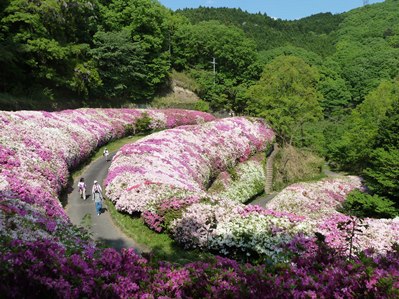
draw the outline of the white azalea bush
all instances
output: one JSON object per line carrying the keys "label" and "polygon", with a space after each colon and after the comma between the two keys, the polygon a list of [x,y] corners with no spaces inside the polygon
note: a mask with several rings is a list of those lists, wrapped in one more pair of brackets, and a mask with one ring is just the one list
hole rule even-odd
{"label": "white azalea bush", "polygon": [[209,182],[221,172],[236,165],[240,161],[245,161],[254,154],[265,149],[266,145],[274,140],[274,133],[262,120],[242,117],[236,117],[209,122],[201,125],[181,127],[156,133],[121,148],[114,158],[105,183],[107,196],[114,202],[117,209],[131,213],[147,211],[155,204],[182,194],[202,196],[206,196]]}
{"label": "white azalea bush", "polygon": [[375,219],[367,218],[360,220],[355,217],[350,217],[339,212],[337,210],[343,202],[350,191],[357,189],[363,190],[361,178],[353,176],[346,176],[326,179],[321,181],[309,183],[300,183],[292,185],[286,188],[270,201],[266,207],[277,211],[283,211],[293,213],[305,217],[306,221],[318,232],[326,236],[326,242],[334,248],[343,249],[348,248],[348,237],[352,237],[350,232],[353,227],[357,230],[353,237],[354,246],[359,250],[372,248],[381,253],[385,252],[391,248],[393,244],[399,243],[399,218],[393,219]]}
{"label": "white azalea bush", "polygon": [[201,248],[216,251],[228,256],[265,256],[274,261],[281,261],[284,257],[283,251],[285,245],[289,243],[293,238],[299,235],[311,235],[311,226],[304,222],[302,218],[285,213],[277,213],[263,209],[257,206],[245,206],[230,200],[221,200],[202,203],[197,203],[190,206],[185,210],[180,218],[173,221],[169,229],[173,238],[187,248]]}
{"label": "white azalea bush", "polygon": [[238,164],[237,166],[226,171],[221,172],[212,185],[208,192],[223,198],[228,198],[235,201],[243,203],[247,202],[250,199],[264,191],[265,183],[265,176],[264,161],[265,155],[264,153],[260,153],[246,161]]}

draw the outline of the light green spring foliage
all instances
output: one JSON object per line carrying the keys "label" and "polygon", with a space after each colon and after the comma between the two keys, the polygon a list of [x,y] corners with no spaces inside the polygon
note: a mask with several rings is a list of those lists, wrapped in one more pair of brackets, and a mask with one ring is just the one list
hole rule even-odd
{"label": "light green spring foliage", "polygon": [[381,123],[386,117],[387,111],[392,107],[393,103],[399,96],[399,81],[392,82],[384,81],[373,91],[366,97],[365,101],[353,110],[347,121],[347,125],[348,129],[344,132],[340,140],[335,141],[330,147],[333,159],[340,162],[343,165],[349,165],[354,169],[361,170],[368,163],[371,154],[376,145],[376,139],[379,134],[379,127]]}
{"label": "light green spring foliage", "polygon": [[253,115],[262,117],[266,119],[277,133],[280,139],[290,144],[292,143],[294,138],[301,140],[304,136],[303,126],[307,123],[316,121],[322,118],[322,109],[320,103],[322,99],[322,95],[317,89],[317,84],[319,77],[317,69],[307,64],[300,58],[293,56],[281,56],[276,58],[270,63],[266,65],[260,80],[248,89],[248,96],[251,100],[248,104],[248,111]]}

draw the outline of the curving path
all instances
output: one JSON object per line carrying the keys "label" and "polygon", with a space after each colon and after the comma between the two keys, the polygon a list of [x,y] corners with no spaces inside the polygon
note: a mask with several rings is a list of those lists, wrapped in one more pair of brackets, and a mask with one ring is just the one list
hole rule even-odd
{"label": "curving path", "polygon": [[119,250],[123,248],[133,248],[138,252],[144,252],[149,250],[144,245],[140,245],[123,233],[114,223],[107,209],[107,205],[112,204],[106,200],[103,204],[103,213],[99,216],[96,214],[94,202],[92,201],[91,194],[91,190],[93,185],[93,181],[96,180],[100,183],[102,183],[106,177],[112,158],[116,152],[112,152],[109,156],[110,161],[106,162],[104,156],[98,159],[86,167],[82,175],[85,179],[87,187],[86,193],[88,197],[86,200],[81,199],[79,193],[77,186],[79,178],[74,181],[67,198],[67,204],[65,209],[72,223],[87,229],[95,240],[102,241],[105,245]]}

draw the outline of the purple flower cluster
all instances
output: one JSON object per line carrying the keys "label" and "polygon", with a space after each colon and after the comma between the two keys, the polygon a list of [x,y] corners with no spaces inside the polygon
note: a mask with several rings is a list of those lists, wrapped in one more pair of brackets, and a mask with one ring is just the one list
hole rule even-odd
{"label": "purple flower cluster", "polygon": [[361,257],[347,260],[324,244],[298,237],[290,245],[298,253],[293,256],[290,264],[281,264],[277,266],[240,264],[233,260],[216,256],[213,260],[192,263],[182,266],[177,266],[169,263],[151,264],[131,250],[116,251],[112,249],[67,250],[55,242],[40,240],[32,242],[11,241],[6,243],[10,246],[6,252],[3,247],[0,257],[0,264],[2,283],[0,287],[0,295],[5,298],[49,298],[185,298],[346,298],[397,298],[399,294],[399,251],[393,251],[387,255],[374,257],[366,251]]}

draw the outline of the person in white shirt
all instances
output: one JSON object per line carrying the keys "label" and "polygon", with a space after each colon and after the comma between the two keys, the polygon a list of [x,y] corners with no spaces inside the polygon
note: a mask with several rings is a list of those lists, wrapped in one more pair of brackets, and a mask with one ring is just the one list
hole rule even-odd
{"label": "person in white shirt", "polygon": [[78,183],[78,187],[80,195],[80,197],[84,199],[85,201],[86,199],[86,185],[84,181],[84,180],[83,176]]}

